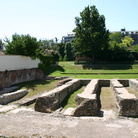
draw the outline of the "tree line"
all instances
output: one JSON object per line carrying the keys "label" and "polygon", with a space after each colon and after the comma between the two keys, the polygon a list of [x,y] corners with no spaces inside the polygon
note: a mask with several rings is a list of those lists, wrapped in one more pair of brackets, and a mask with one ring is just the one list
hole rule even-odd
{"label": "tree line", "polygon": [[48,66],[55,63],[60,60],[61,61],[73,61],[75,60],[77,56],[87,57],[92,61],[132,61],[136,59],[136,57],[133,53],[138,51],[138,45],[134,46],[133,43],[133,39],[128,36],[122,37],[122,35],[120,32],[110,33],[106,28],[104,15],[100,15],[96,7],[97,6],[88,6],[81,12],[80,13],[80,17],[76,17],[75,20],[76,28],[72,31],[75,33],[75,37],[73,41],[72,42],[62,43],[57,43],[57,37],[55,41],[53,40],[38,40],[34,37],[32,37],[28,34],[26,35],[22,35],[16,34],[12,35],[12,39],[10,40],[7,38],[4,40],[5,54],[20,55],[29,56],[34,59],[38,57],[41,61],[41,62],[40,66],[45,65],[43,66]]}

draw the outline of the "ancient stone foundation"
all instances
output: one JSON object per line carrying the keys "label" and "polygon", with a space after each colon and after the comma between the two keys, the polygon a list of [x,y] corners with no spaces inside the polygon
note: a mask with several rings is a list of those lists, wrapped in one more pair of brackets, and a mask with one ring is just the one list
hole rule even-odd
{"label": "ancient stone foundation", "polygon": [[58,108],[66,96],[76,89],[80,86],[81,81],[77,79],[73,79],[75,80],[72,80],[63,85],[52,90],[48,92],[47,92],[39,97],[36,101],[35,106],[35,110],[38,111],[42,112],[49,113],[53,111]]}
{"label": "ancient stone foundation", "polygon": [[77,94],[75,100],[78,106],[75,109],[73,113],[74,116],[96,116],[100,115],[100,106],[98,102],[98,99],[96,91],[97,91],[98,87],[98,80],[91,80],[89,84],[87,85],[85,89],[81,94]]}
{"label": "ancient stone foundation", "polygon": [[60,105],[66,96],[75,90],[82,86],[86,85],[86,87],[82,93],[81,94],[77,94],[75,99],[77,106],[77,107],[71,110],[71,114],[69,115],[80,116],[99,116],[100,114],[100,107],[101,109],[100,100],[100,96],[97,90],[100,87],[111,87],[116,98],[116,105],[118,109],[118,115],[123,116],[128,116],[137,117],[138,115],[138,99],[134,94],[130,94],[125,87],[129,87],[137,92],[138,92],[138,81],[136,80],[119,80],[115,79],[111,80],[102,80],[96,79],[90,80],[74,79],[70,81],[69,81],[63,85],[58,87],[55,89],[45,93],[39,97],[36,101],[35,106],[35,110],[38,111],[42,112],[49,113],[57,109]]}
{"label": "ancient stone foundation", "polygon": [[[117,101],[118,108],[118,112],[120,116],[129,116],[127,117],[131,116],[134,117],[138,116],[138,100],[134,94],[130,94],[121,83],[117,80],[111,80],[111,86],[113,89],[113,90],[115,93]],[[137,80],[133,80],[133,84],[131,79],[130,81],[129,79],[129,84],[131,85],[129,85],[132,89],[135,88],[136,88],[137,85],[138,87],[138,82]],[[136,89],[134,90],[138,90],[138,89]],[[135,91],[137,92],[138,92],[138,91]]]}

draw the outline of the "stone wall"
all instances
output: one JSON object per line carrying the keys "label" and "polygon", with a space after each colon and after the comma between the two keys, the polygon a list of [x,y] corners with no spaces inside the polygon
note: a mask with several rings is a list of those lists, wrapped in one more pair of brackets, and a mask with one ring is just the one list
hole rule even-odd
{"label": "stone wall", "polygon": [[35,111],[43,112],[48,113],[49,113],[57,109],[68,94],[69,94],[73,91],[79,88],[81,84],[81,81],[78,79],[74,79],[70,81],[65,84],[54,89],[50,91],[45,93],[39,97],[38,98],[36,101],[35,106]]}
{"label": "stone wall", "polygon": [[[117,80],[111,80],[111,86],[113,89],[113,90],[115,93],[117,101],[118,110],[118,114],[121,116],[125,116],[129,117],[129,116],[133,117],[137,117],[138,115],[138,100],[134,94],[130,94],[121,83]],[[138,81],[134,80],[132,84],[132,81],[130,81],[131,85],[130,87],[132,88],[133,86],[135,89],[136,84],[134,84]],[[137,84],[138,86],[138,83]]]}
{"label": "stone wall", "polygon": [[99,86],[99,81],[98,79],[94,79],[90,81],[84,90],[81,94],[77,94],[75,98],[76,104],[77,102],[77,107],[74,109],[73,114],[75,116],[99,116],[100,114],[100,104],[98,103],[97,90]]}
{"label": "stone wall", "polygon": [[36,68],[34,68],[32,69],[15,70],[9,71],[0,72],[0,90],[1,90],[6,87],[8,87],[14,84],[23,82],[28,81],[30,81],[44,78],[44,74],[43,73],[40,69]]}

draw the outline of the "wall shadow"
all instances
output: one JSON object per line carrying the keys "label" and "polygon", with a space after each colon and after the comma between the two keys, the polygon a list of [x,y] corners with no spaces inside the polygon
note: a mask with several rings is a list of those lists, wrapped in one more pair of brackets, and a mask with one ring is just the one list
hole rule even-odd
{"label": "wall shadow", "polygon": [[65,69],[62,67],[58,65],[53,65],[55,66],[50,66],[42,69],[43,72],[47,75],[48,75],[56,71],[65,72]]}
{"label": "wall shadow", "polygon": [[101,70],[99,69],[104,70],[123,70],[132,69],[132,64],[96,64],[98,65],[94,64],[94,65],[85,64],[81,66],[84,68],[82,69],[88,69],[97,70]]}
{"label": "wall shadow", "polygon": [[12,85],[13,86],[17,86],[20,88],[18,89],[24,88],[28,89],[32,89],[33,91],[36,90],[36,86],[39,85],[44,85],[49,84],[53,81],[51,80],[32,80],[34,81],[30,81],[19,83]]}

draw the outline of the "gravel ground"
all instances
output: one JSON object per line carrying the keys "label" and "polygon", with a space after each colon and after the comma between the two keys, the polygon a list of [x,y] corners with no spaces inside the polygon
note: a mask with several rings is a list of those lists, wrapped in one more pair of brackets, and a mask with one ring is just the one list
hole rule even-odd
{"label": "gravel ground", "polygon": [[119,118],[114,115],[112,111],[105,111],[104,113],[104,117],[76,117],[64,116],[58,112],[58,111],[51,114],[47,114],[33,111],[32,109],[28,109],[28,108],[23,107],[11,111],[6,113],[1,113],[0,116],[0,137],[9,137],[30,138],[81,138],[138,138],[138,118]]}

